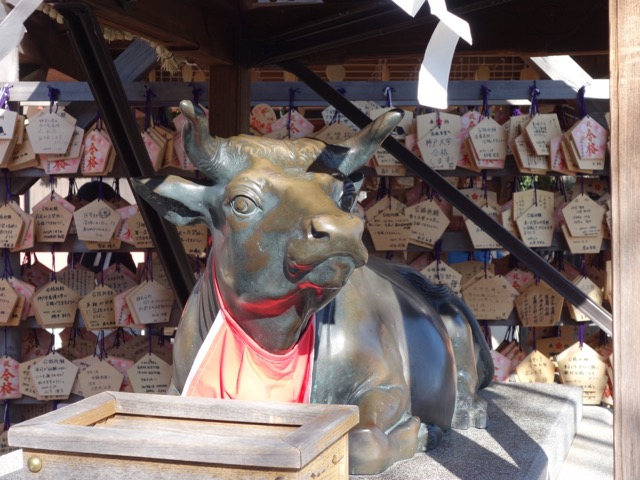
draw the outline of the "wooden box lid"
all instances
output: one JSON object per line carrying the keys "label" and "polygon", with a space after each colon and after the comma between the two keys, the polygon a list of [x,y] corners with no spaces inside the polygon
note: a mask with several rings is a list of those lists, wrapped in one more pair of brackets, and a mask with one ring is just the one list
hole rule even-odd
{"label": "wooden box lid", "polygon": [[9,445],[27,450],[37,450],[102,456],[131,457],[206,464],[235,465],[258,467],[300,469],[348,432],[359,421],[357,406],[341,405],[274,403],[180,397],[176,396],[112,392],[103,392],[74,404],[13,426],[9,431]]}

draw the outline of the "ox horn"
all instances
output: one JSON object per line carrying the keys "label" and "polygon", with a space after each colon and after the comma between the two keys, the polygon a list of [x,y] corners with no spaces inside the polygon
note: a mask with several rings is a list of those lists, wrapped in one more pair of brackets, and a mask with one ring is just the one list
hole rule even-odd
{"label": "ox horn", "polygon": [[195,107],[191,101],[187,100],[182,100],[179,105],[180,111],[188,121],[185,125],[182,132],[185,153],[190,160],[202,173],[215,182],[219,179],[222,173],[223,163],[221,152],[224,140],[217,137],[212,137],[209,132],[209,125],[208,120],[204,113],[199,107]]}
{"label": "ox horn", "polygon": [[362,129],[355,135],[340,144],[340,145],[349,149],[341,163],[339,169],[343,174],[348,175],[365,165],[381,144],[400,122],[404,115],[404,111],[400,109],[394,109],[385,113]]}

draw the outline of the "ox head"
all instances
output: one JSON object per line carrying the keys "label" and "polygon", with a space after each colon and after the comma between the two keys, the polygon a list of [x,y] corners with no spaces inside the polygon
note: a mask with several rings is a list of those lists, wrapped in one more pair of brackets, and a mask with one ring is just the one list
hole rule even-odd
{"label": "ox head", "polygon": [[401,110],[391,111],[375,120],[349,140],[339,145],[329,145],[314,139],[280,140],[242,135],[224,139],[210,136],[208,122],[203,113],[189,101],[182,101],[180,107],[187,120],[183,132],[185,151],[189,159],[211,181],[212,185],[200,185],[175,176],[134,182],[136,190],[168,220],[178,225],[206,223],[214,236],[212,252],[217,283],[227,308],[239,323],[255,319],[279,316],[293,309],[303,319],[331,300],[345,283],[353,270],[367,262],[367,253],[362,241],[363,221],[351,212],[363,178],[356,170],[363,166],[402,118]]}

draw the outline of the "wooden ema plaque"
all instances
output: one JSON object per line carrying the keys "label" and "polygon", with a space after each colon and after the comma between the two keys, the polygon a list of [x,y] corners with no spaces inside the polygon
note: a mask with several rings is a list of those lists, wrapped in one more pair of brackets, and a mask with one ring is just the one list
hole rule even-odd
{"label": "wooden ema plaque", "polygon": [[539,204],[532,206],[517,218],[516,222],[519,234],[524,244],[531,248],[542,247],[548,247],[552,245],[555,225],[553,214]]}
{"label": "wooden ema plaque", "polygon": [[[12,285],[13,290],[18,296],[16,303],[12,310],[8,320],[4,324],[5,327],[16,327],[20,326],[20,322],[28,317],[27,313],[29,310],[29,304],[27,298],[17,291]],[[7,280],[10,284],[13,277]]]}
{"label": "wooden ema plaque", "polygon": [[[579,276],[574,279],[572,283],[597,305],[602,305],[603,299],[603,290],[589,278],[584,276]],[[572,304],[568,302],[568,306],[571,318],[579,322],[584,322],[591,321],[591,318],[586,315],[579,310]]]}
{"label": "wooden ema plaque", "polygon": [[85,398],[107,391],[118,391],[123,381],[124,376],[105,359],[93,362],[78,375],[78,380],[82,394]]}
{"label": "wooden ema plaque", "polygon": [[67,149],[65,153],[57,154],[40,154],[40,160],[48,163],[53,163],[64,160],[74,159],[80,156],[82,152],[85,130],[76,125],[72,135]]}
{"label": "wooden ema plaque", "polygon": [[[465,222],[468,232],[475,249],[497,249],[501,248],[500,244],[478,226],[470,219],[466,219]],[[486,205],[481,207],[481,208],[486,215],[492,218],[499,223],[498,214],[495,208]]]}
{"label": "wooden ema plaque", "polygon": [[515,306],[523,326],[528,327],[556,326],[560,320],[564,298],[556,292],[544,282],[541,281],[537,284],[531,285],[522,292],[515,300]]}
{"label": "wooden ema plaque", "polygon": [[470,155],[466,148],[465,144],[469,137],[469,131],[475,127],[482,119],[482,116],[480,112],[476,110],[469,110],[460,116],[460,136],[461,144],[459,160],[458,159],[457,167],[465,168],[476,172],[477,170],[470,157]]}
{"label": "wooden ema plaque", "polygon": [[373,241],[374,247],[377,251],[403,251],[407,249],[412,225],[409,219],[401,213],[389,210],[380,214],[366,225]]}
{"label": "wooden ema plaque", "polygon": [[433,261],[419,272],[433,283],[439,285],[447,285],[456,295],[461,296],[461,281],[462,275],[444,262]]}
{"label": "wooden ema plaque", "polygon": [[23,250],[33,248],[35,240],[35,222],[33,217],[22,210],[22,209],[15,201],[11,201],[6,204],[9,206],[20,216],[23,226],[13,248],[10,249],[12,253]]}
{"label": "wooden ema plaque", "polygon": [[402,163],[397,160],[393,155],[388,152],[383,147],[379,147],[376,151],[374,155],[375,165],[381,167],[395,167],[402,166]]}
{"label": "wooden ema plaque", "polygon": [[30,360],[21,362],[19,366],[19,390],[21,395],[29,396],[35,398],[39,395],[36,389],[31,374],[31,370],[34,364],[41,360],[42,357],[38,357]]}
{"label": "wooden ema plaque", "polygon": [[504,274],[505,277],[518,292],[522,293],[527,288],[535,282],[535,276],[532,272],[520,269],[516,267],[510,270]]}
{"label": "wooden ema plaque", "polygon": [[580,194],[565,206],[562,211],[568,230],[572,237],[590,237],[601,235],[603,217],[605,209],[593,200],[586,194]]}
{"label": "wooden ema plaque", "polygon": [[9,445],[23,449],[24,463],[42,465],[37,474],[24,469],[25,478],[59,479],[64,478],[120,479],[125,478],[158,478],[180,480],[191,478],[298,479],[309,478],[348,479],[348,431],[359,422],[357,406],[254,402],[118,392],[104,392],[66,407],[15,425],[9,431]]}
{"label": "wooden ema plaque", "polygon": [[515,139],[524,132],[524,129],[530,120],[530,116],[526,115],[517,115],[515,116],[511,116],[507,123],[505,123],[505,127],[507,131],[508,152],[513,154],[510,147]]}
{"label": "wooden ema plaque", "polygon": [[89,330],[96,330],[113,328],[117,327],[115,318],[114,307],[114,302],[115,292],[108,285],[102,285],[95,288],[81,299],[78,306],[84,320],[85,327]]}
{"label": "wooden ema plaque", "polygon": [[107,241],[102,242],[98,242],[86,241],[84,242],[88,250],[96,251],[109,250],[118,250],[121,245],[121,240],[116,238],[112,238]]}
{"label": "wooden ema plaque", "polygon": [[83,174],[91,176],[99,176],[106,173],[113,154],[115,153],[110,140],[105,131],[94,129],[85,134],[83,146],[83,152],[81,160],[81,170]]}
{"label": "wooden ema plaque", "polygon": [[11,249],[15,247],[22,231],[25,226],[21,217],[8,203],[0,207],[0,248],[6,248]]}
{"label": "wooden ema plaque", "polygon": [[131,235],[134,245],[138,248],[153,248],[153,243],[144,221],[141,213],[138,211],[127,220],[127,225],[128,229],[131,233]]}
{"label": "wooden ema plaque", "polygon": [[253,107],[250,114],[250,127],[261,134],[265,134],[271,132],[271,125],[278,119],[273,109],[270,105],[262,103]]}
{"label": "wooden ema plaque", "polygon": [[[481,188],[466,188],[458,190],[460,193],[480,207],[488,204],[490,206],[498,209],[497,192],[491,191],[485,191]],[[453,208],[452,216],[463,216],[461,212],[455,208]]]}
{"label": "wooden ema plaque", "polygon": [[[341,123],[345,124],[357,132],[360,128],[347,118],[339,113],[334,106],[329,106],[321,112],[325,124],[329,124],[337,119]],[[373,110],[381,109],[379,105],[372,101],[359,100],[350,102],[361,111],[369,116],[370,112]]]}
{"label": "wooden ema plaque", "polygon": [[384,197],[366,210],[367,227],[374,243],[374,248],[378,251],[406,250],[408,245],[411,226],[411,221],[403,214],[405,206],[399,201],[393,197]]}
{"label": "wooden ema plaque", "polygon": [[69,231],[73,215],[61,202],[62,198],[58,199],[57,194],[53,194],[50,199],[49,197],[43,202],[38,203],[33,209],[33,215],[35,223],[35,239],[39,242],[49,242],[51,243],[64,242]]}
{"label": "wooden ema plaque", "polygon": [[550,142],[550,167],[553,171],[567,175],[573,175],[574,172],[570,169],[569,165],[566,159],[564,149],[563,150],[562,145],[564,138],[563,134],[557,137],[553,138]]}
{"label": "wooden ema plaque", "polygon": [[587,344],[580,345],[580,342],[577,342],[568,349],[557,355],[556,359],[561,382],[565,384],[581,386],[583,390],[583,405],[596,405],[600,404],[607,382],[606,370],[607,366],[603,358]]}
{"label": "wooden ema plaque", "polygon": [[[8,322],[21,314],[21,311],[16,313],[16,304],[17,306],[20,297],[11,284],[6,278],[0,278],[0,326],[8,326]],[[24,302],[22,304],[24,307]]]}
{"label": "wooden ema plaque", "polygon": [[11,172],[22,170],[33,167],[37,167],[39,163],[38,157],[33,150],[33,148],[29,139],[25,138],[22,143],[16,145],[11,158],[7,167]]}
{"label": "wooden ema plaque", "polygon": [[509,231],[509,233],[515,237],[519,237],[521,232],[518,232],[518,224],[513,221],[513,214],[511,208],[507,208],[500,213],[500,222],[505,229]]}
{"label": "wooden ema plaque", "polygon": [[77,210],[73,213],[78,237],[81,241],[100,242],[108,242],[113,235],[116,227],[120,221],[120,215],[108,202],[98,199]]}
{"label": "wooden ema plaque", "polygon": [[135,274],[123,265],[116,264],[112,264],[101,273],[96,273],[96,282],[99,283],[103,280],[105,285],[109,286],[117,295],[132,288],[138,284]]}
{"label": "wooden ema plaque", "polygon": [[91,354],[84,357],[71,360],[73,364],[78,367],[78,373],[75,378],[71,391],[72,394],[81,396],[85,396],[82,389],[79,379],[80,374],[96,362],[99,361],[99,357],[93,354]]}
{"label": "wooden ema plaque", "polygon": [[64,154],[68,148],[75,129],[76,120],[72,117],[64,112],[59,113],[42,111],[38,114],[29,118],[29,123],[26,127],[29,137],[35,153],[42,154]]}
{"label": "wooden ema plaque", "polygon": [[[463,262],[453,263],[449,266],[461,274],[460,285],[461,283],[462,288],[473,278],[479,273],[483,273],[484,275],[485,266],[483,262],[472,260]],[[495,266],[490,262],[486,267],[487,274],[492,277],[495,273]]]}
{"label": "wooden ema plaque", "polygon": [[128,371],[129,378],[135,393],[158,394],[165,394],[169,388],[172,376],[172,366],[153,353],[148,353],[140,358]]}
{"label": "wooden ema plaque", "polygon": [[96,282],[94,273],[81,265],[74,268],[66,267],[56,274],[57,281],[66,285],[77,293],[81,297],[86,296],[89,292],[95,288]]}
{"label": "wooden ema plaque", "polygon": [[0,108],[0,140],[5,141],[9,141],[14,139],[16,124],[18,121],[18,113],[14,111]]}
{"label": "wooden ema plaque", "polygon": [[546,336],[542,338],[538,338],[536,341],[536,348],[542,353],[550,357],[558,354],[567,349],[574,344],[578,334],[577,327],[562,327],[554,327],[555,333],[551,336]]}
{"label": "wooden ema plaque", "polygon": [[33,295],[31,303],[33,307],[36,319],[42,328],[72,327],[74,322],[80,298],[79,294],[61,282],[50,282]]}
{"label": "wooden ema plaque", "polygon": [[78,371],[78,367],[58,353],[54,352],[48,354],[40,359],[32,365],[30,371],[36,390],[37,394],[36,398],[43,400],[63,400],[69,397],[76,375]]}
{"label": "wooden ema plaque", "polygon": [[507,134],[504,128],[491,118],[488,117],[481,120],[479,124],[469,131],[469,140],[467,148],[477,168],[482,169],[500,169],[504,168],[507,152]]}
{"label": "wooden ema plaque", "polygon": [[187,254],[195,255],[199,255],[206,251],[208,247],[209,231],[207,226],[202,224],[194,224],[196,225],[178,226],[176,227],[181,241]]}
{"label": "wooden ema plaque", "polygon": [[172,291],[156,281],[152,280],[143,282],[125,297],[135,323],[140,324],[149,324],[164,323],[169,321],[175,299]]}
{"label": "wooden ema plaque", "polygon": [[536,204],[547,211],[549,215],[553,215],[555,207],[555,197],[553,192],[537,189],[523,190],[525,191],[514,192],[512,203],[512,215],[515,220]]}
{"label": "wooden ema plaque", "polygon": [[504,320],[508,318],[513,310],[514,306],[514,300],[519,294],[503,276],[495,276],[491,278],[481,278],[462,291],[462,295],[465,302],[474,313],[478,319],[487,320]]}
{"label": "wooden ema plaque", "polygon": [[[149,353],[149,346],[148,337],[145,335],[139,335],[126,343],[126,357],[131,358],[136,361],[148,355]],[[160,345],[159,342],[152,342],[151,348],[151,352],[159,358],[168,364],[172,364],[173,356],[173,352],[172,345],[166,341],[164,345]]]}
{"label": "wooden ema plaque", "polygon": [[374,162],[374,167],[377,175],[381,177],[403,177],[407,174],[407,170],[405,166],[401,164],[393,165],[379,165]]}
{"label": "wooden ema plaque", "polygon": [[440,208],[436,201],[432,200],[426,200],[405,208],[404,213],[411,223],[409,242],[427,248],[432,248],[441,237],[445,231],[450,222],[448,218]]}
{"label": "wooden ema plaque", "polygon": [[134,292],[137,287],[137,285],[114,296],[114,314],[116,326],[120,327],[131,326],[135,324],[135,321],[131,313],[131,311],[127,302],[127,298],[129,294]]}
{"label": "wooden ema plaque", "polygon": [[576,160],[580,168],[596,170],[604,169],[607,146],[608,134],[607,130],[590,116],[585,116],[574,125],[568,133],[578,155]]}
{"label": "wooden ema plaque", "polygon": [[19,387],[20,380],[19,371],[19,362],[11,357],[9,356],[5,355],[0,358],[0,399],[4,400],[21,398],[22,396]]}
{"label": "wooden ema plaque", "polygon": [[491,350],[490,353],[493,361],[494,367],[494,375],[493,380],[503,382],[508,380],[510,374],[511,368],[511,360],[495,350]]}
{"label": "wooden ema plaque", "polygon": [[314,137],[319,140],[323,141],[330,144],[338,144],[352,137],[356,132],[345,124],[341,122],[336,122],[326,126],[319,131],[315,133]]}
{"label": "wooden ema plaque", "polygon": [[541,352],[534,350],[517,365],[516,372],[521,383],[554,383],[555,379],[555,366],[551,360]]}
{"label": "wooden ema plaque", "polygon": [[[296,110],[292,110],[290,115],[288,114],[281,117],[272,124],[272,132],[276,132],[281,129],[285,129],[288,138],[292,139],[301,138],[312,134],[314,130],[315,126],[299,112]],[[266,134],[268,138],[271,134]]]}
{"label": "wooden ema plaque", "polygon": [[[8,134],[12,136],[10,140],[6,140],[0,139],[0,167],[7,168],[11,161],[17,144],[20,133],[23,129],[24,123],[24,117],[18,116],[12,132]],[[5,134],[9,131],[3,131]]]}
{"label": "wooden ema plaque", "polygon": [[461,121],[460,116],[446,113],[431,113],[423,115],[416,116],[417,130],[417,144],[423,160],[426,164],[435,170],[454,170],[461,156]]}
{"label": "wooden ema plaque", "polygon": [[595,236],[572,236],[566,224],[562,224],[561,229],[568,246],[572,254],[594,254],[600,252],[602,246],[603,236],[603,231],[601,227],[599,234]]}
{"label": "wooden ema plaque", "polygon": [[549,147],[550,140],[562,133],[557,114],[553,113],[547,114],[539,114],[532,117],[530,122],[526,125],[525,130],[526,135],[536,155],[547,156],[550,154]]}
{"label": "wooden ema plaque", "polygon": [[545,175],[549,167],[549,157],[547,156],[538,155],[528,141],[525,134],[521,134],[512,141],[511,148],[517,165],[521,173],[536,174]]}

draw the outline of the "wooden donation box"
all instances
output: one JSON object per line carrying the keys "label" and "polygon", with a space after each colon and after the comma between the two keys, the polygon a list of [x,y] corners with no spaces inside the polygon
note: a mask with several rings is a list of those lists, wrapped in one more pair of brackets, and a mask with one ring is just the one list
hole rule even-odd
{"label": "wooden donation box", "polygon": [[9,445],[24,449],[24,478],[66,480],[128,479],[309,479],[348,479],[348,431],[358,423],[359,414],[357,406],[337,405],[268,403],[116,392],[105,392],[11,427],[9,433]]}

